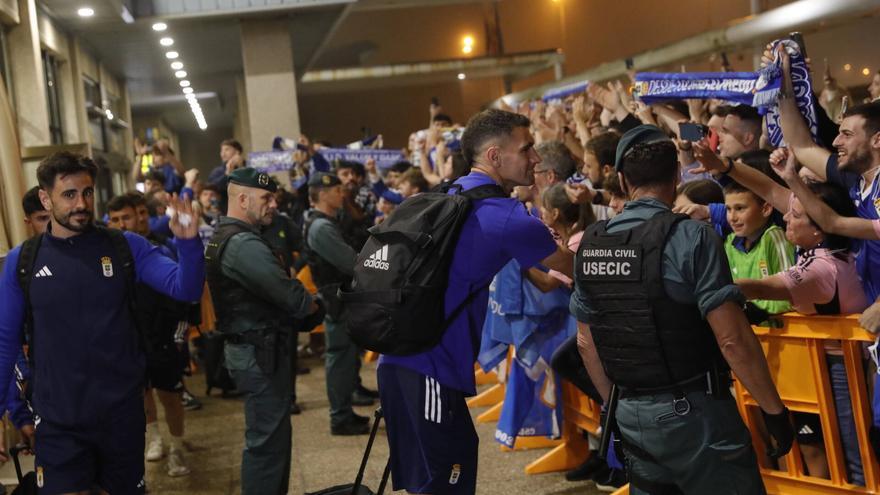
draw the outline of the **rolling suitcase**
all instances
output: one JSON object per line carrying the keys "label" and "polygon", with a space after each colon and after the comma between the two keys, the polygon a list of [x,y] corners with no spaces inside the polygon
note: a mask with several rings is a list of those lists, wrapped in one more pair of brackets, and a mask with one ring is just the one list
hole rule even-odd
{"label": "rolling suitcase", "polygon": [[382,495],[386,486],[390,473],[390,459],[386,463],[378,490],[375,492],[362,484],[364,474],[374,441],[376,437],[380,421],[382,418],[382,411],[379,407],[374,413],[374,420],[370,434],[360,466],[359,470],[353,484],[338,485],[315,492],[308,492],[304,495]]}

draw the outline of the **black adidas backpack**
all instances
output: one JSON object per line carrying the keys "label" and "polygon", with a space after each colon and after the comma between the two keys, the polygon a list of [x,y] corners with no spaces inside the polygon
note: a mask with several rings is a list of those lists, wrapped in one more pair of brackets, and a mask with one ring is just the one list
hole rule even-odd
{"label": "black adidas backpack", "polygon": [[[459,185],[452,184],[436,192],[421,193],[407,199],[382,223],[370,229],[370,236],[357,258],[351,288],[341,288],[339,293],[347,311],[347,329],[353,341],[363,348],[388,355],[411,355],[429,350],[439,343],[447,327],[480,290],[472,294],[446,318],[444,312],[444,299],[452,259],[461,229],[471,210],[471,201],[495,197],[509,197],[500,186],[490,184],[463,191]],[[456,189],[455,194],[449,194],[450,189]]]}

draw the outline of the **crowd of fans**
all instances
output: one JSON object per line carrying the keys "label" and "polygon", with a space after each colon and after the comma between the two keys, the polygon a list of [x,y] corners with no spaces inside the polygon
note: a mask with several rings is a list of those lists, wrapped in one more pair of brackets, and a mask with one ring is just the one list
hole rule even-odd
{"label": "crowd of fans", "polygon": [[[812,138],[803,117],[784,87],[778,108],[786,147],[771,149],[762,117],[754,107],[715,100],[670,101],[648,105],[634,98],[626,83],[590,84],[584,92],[554,101],[525,101],[508,110],[528,117],[541,161],[534,169],[535,186],[517,188],[513,194],[554,233],[559,243],[575,252],[585,227],[625,210],[626,197],[613,166],[618,142],[624,132],[640,124],[655,124],[673,138],[681,174],[674,211],[711,223],[725,249],[733,278],[749,302],[747,311],[753,324],[772,324],[773,316],[788,311],[824,315],[860,313],[860,325],[872,333],[880,332],[880,181],[880,102],[870,101],[840,111],[845,93],[828,74],[820,97],[818,141]],[[429,126],[410,134],[404,160],[381,170],[374,161],[329,163],[344,188],[344,200],[339,217],[346,240],[357,252],[368,237],[367,229],[387,218],[402,201],[468,174],[469,166],[460,152],[462,126],[433,102],[429,108]],[[174,193],[192,198],[201,238],[206,244],[225,210],[228,174],[247,165],[241,144],[231,139],[220,144],[220,164],[203,180],[196,169],[186,170],[166,141],[160,140],[150,147],[138,144],[133,175],[144,191],[114,198],[105,205],[107,225],[144,235],[173,254],[169,242]],[[310,207],[307,182],[282,181],[276,195],[275,220],[265,233],[293,278],[304,268],[302,231],[304,214]],[[841,346],[830,343],[825,349],[848,478],[852,484],[865,484]],[[168,475],[177,476],[189,472],[182,457],[183,407],[194,408],[200,404],[180,383],[156,384],[165,412],[175,458],[169,460]],[[820,423],[815,415],[795,413],[796,428],[807,471],[811,476],[830,477]],[[312,174],[328,165],[320,151],[328,145],[302,136],[292,152],[292,177]],[[187,348],[186,329],[200,323],[203,330],[213,323],[209,307],[195,311],[178,306],[173,339],[159,344]],[[602,486],[619,487],[625,478],[616,470],[600,464],[594,461],[569,475],[570,479],[593,479]],[[147,460],[159,460],[163,449],[155,420],[155,401],[149,392],[146,403],[148,423]],[[569,277],[532,268],[524,275],[543,292],[572,286]],[[23,200],[28,223],[37,232],[44,231],[48,217],[33,190]],[[699,123],[707,130],[700,140],[686,140],[680,135],[681,123]],[[880,72],[868,88],[871,99],[880,98]],[[371,391],[358,387],[358,404],[371,403]],[[313,339],[300,353],[320,353],[322,345]],[[186,357],[170,366],[183,369],[190,360]],[[294,392],[292,412],[299,411]],[[792,84],[787,71],[784,86]]]}

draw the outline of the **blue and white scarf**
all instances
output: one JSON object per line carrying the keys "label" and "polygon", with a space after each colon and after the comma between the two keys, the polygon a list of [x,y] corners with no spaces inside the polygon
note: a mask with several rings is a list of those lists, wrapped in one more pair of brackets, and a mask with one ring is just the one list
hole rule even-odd
{"label": "blue and white scarf", "polygon": [[782,82],[781,61],[776,53],[777,47],[782,44],[791,57],[791,72],[794,90],[794,97],[798,108],[806,120],[814,140],[818,143],[818,129],[815,97],[807,64],[796,43],[787,39],[772,42],[773,61],[757,72],[652,73],[637,73],[633,95],[648,105],[669,100],[692,99],[719,99],[735,104],[743,104],[756,107],[765,117],[770,142],[773,147],[783,146],[782,133],[779,123],[778,100]]}

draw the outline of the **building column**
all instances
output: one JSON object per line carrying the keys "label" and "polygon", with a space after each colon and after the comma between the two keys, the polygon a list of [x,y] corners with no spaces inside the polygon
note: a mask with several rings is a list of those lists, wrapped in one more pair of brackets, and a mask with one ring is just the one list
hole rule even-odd
{"label": "building column", "polygon": [[251,147],[250,151],[270,151],[273,138],[277,136],[287,137],[297,139],[300,133],[300,125],[289,23],[287,19],[273,20],[263,19],[241,20],[241,39],[247,114],[245,124]]}
{"label": "building column", "polygon": [[41,49],[38,26],[37,9],[34,0],[19,0],[20,23],[9,31],[8,40],[15,101],[21,148],[51,144],[49,128],[48,103],[46,95],[45,80],[41,56]]}
{"label": "building column", "polygon": [[243,76],[236,78],[235,84],[236,92],[236,110],[234,120],[233,135],[235,139],[239,141],[246,153],[252,151],[251,145],[247,98],[245,87],[245,81]]}

